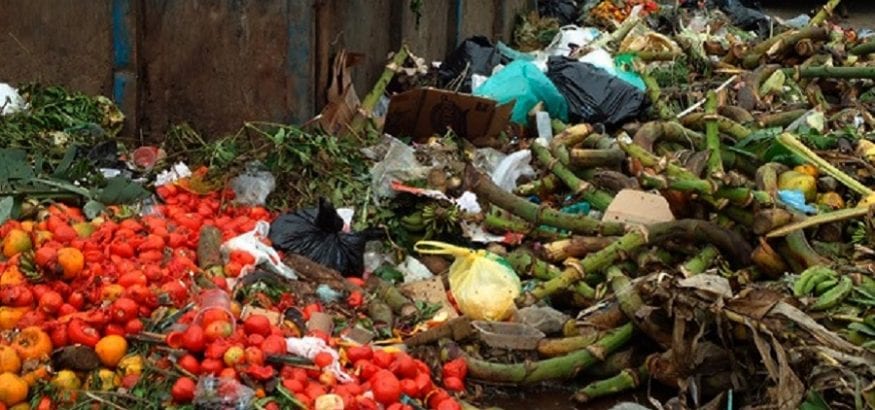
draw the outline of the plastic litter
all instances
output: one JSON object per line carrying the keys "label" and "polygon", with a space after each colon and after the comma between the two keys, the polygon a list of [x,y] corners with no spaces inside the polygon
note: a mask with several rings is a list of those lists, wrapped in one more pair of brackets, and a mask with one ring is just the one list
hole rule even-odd
{"label": "plastic litter", "polygon": [[517,311],[517,321],[535,328],[546,334],[555,333],[561,331],[566,322],[571,319],[569,316],[549,306],[529,306]]}
{"label": "plastic litter", "polygon": [[[198,309],[195,319],[195,323],[200,323],[203,316],[210,311],[217,310],[226,313],[228,318],[234,317],[231,311],[231,302],[230,295],[225,291],[221,289],[209,289],[201,292],[197,297]],[[236,328],[236,321],[230,320],[232,329]]]}
{"label": "plastic litter", "polygon": [[300,338],[286,338],[287,352],[296,355],[307,358],[312,360],[316,355],[322,352],[328,353],[333,359],[332,363],[328,366],[324,368],[331,372],[337,379],[340,383],[348,383],[354,379],[343,371],[338,361],[340,356],[337,351],[327,345],[323,339],[308,336]]}
{"label": "plastic litter", "polygon": [[243,173],[231,180],[230,184],[235,193],[235,202],[247,205],[264,205],[269,194],[274,190],[276,183],[275,177],[258,162],[254,161],[246,164]]}
{"label": "plastic litter", "polygon": [[[264,243],[263,240],[269,233],[271,229],[271,225],[264,221],[259,221],[253,230],[230,239],[221,245],[221,249],[222,255],[226,260],[231,251],[238,250],[246,251],[251,255],[256,258],[256,265],[260,265],[264,264],[269,270],[286,278],[293,280],[298,279],[295,271],[283,263],[278,253],[270,246]],[[241,277],[250,271],[250,266],[249,270],[245,269],[241,272]]]}
{"label": "plastic litter", "polygon": [[163,171],[156,176],[155,181],[155,186],[162,186],[184,178],[190,177],[192,173],[188,166],[184,162],[180,162],[173,165],[170,169]]}
{"label": "plastic litter", "polygon": [[414,257],[408,255],[402,263],[398,264],[395,268],[404,275],[404,283],[409,283],[424,280],[431,279],[434,275],[427,267]]}
{"label": "plastic litter", "polygon": [[508,155],[491,148],[483,148],[476,151],[475,163],[480,168],[488,173],[493,181],[500,187],[507,191],[511,191],[517,187],[517,180],[521,177],[533,177],[537,174],[531,166],[531,150],[521,150]]}
{"label": "plastic litter", "polygon": [[324,303],[328,304],[333,303],[338,301],[342,298],[343,294],[325,284],[320,284],[315,291],[320,300]]}
{"label": "plastic litter", "polygon": [[725,13],[731,18],[733,24],[743,29],[754,31],[761,35],[766,35],[769,31],[769,27],[771,22],[771,18],[762,12],[758,5],[754,9],[751,2],[747,5],[740,0],[709,0],[707,4],[710,7],[717,7]]}
{"label": "plastic litter", "polygon": [[247,410],[252,408],[255,395],[255,391],[232,378],[221,378],[206,376],[198,379],[193,402],[196,409],[237,410]]}
{"label": "plastic litter", "polygon": [[545,48],[545,52],[550,55],[557,56],[569,56],[576,50],[584,47],[601,35],[600,30],[590,27],[583,28],[575,25],[568,25],[561,27],[551,43]]}
{"label": "plastic litter", "polygon": [[539,341],[545,337],[544,333],[536,328],[523,323],[503,322],[473,321],[472,325],[479,334],[480,339],[488,345],[494,348],[516,350],[534,350],[537,346]]}
{"label": "plastic litter", "polygon": [[274,247],[283,251],[297,253],[325,266],[335,269],[345,275],[361,275],[364,269],[363,260],[364,248],[367,241],[381,237],[383,231],[374,229],[351,233],[343,232],[344,222],[328,199],[320,198],[318,208],[305,209],[281,215],[271,224],[268,235]]}
{"label": "plastic litter", "polygon": [[499,72],[491,77],[480,87],[474,91],[474,95],[491,98],[502,104],[515,100],[511,119],[514,123],[526,124],[528,112],[540,102],[544,103],[551,116],[567,122],[568,116],[568,105],[559,90],[550,81],[534,64],[524,61],[514,61]]}
{"label": "plastic litter", "polygon": [[808,214],[816,214],[818,209],[806,203],[804,193],[798,190],[778,190],[778,199],[783,203],[796,211]]}
{"label": "plastic litter", "polygon": [[502,55],[492,43],[485,36],[475,36],[465,40],[452,52],[445,58],[438,71],[438,78],[442,87],[468,93],[472,91],[471,80],[472,75],[476,74],[488,76],[492,74],[494,67],[504,62]]}
{"label": "plastic litter", "polygon": [[510,316],[515,308],[514,300],[520,293],[521,284],[519,278],[508,262],[496,254],[483,250],[473,250],[435,241],[420,241],[415,244],[415,250],[421,254],[444,255],[452,255],[456,259],[449,269],[449,277],[450,289],[461,311],[474,320],[503,320]]}
{"label": "plastic litter", "polygon": [[549,69],[547,75],[567,99],[569,116],[573,122],[603,123],[611,127],[619,125],[625,121],[636,117],[646,108],[648,101],[645,94],[631,85],[615,76],[590,64],[582,63],[562,57],[551,57],[548,63]]}
{"label": "plastic litter", "polygon": [[345,410],[345,405],[343,399],[339,395],[333,394],[324,394],[318,397],[317,397],[314,403],[314,410]]}
{"label": "plastic litter", "polygon": [[6,83],[0,83],[0,116],[8,115],[20,112],[27,109],[27,104],[23,97],[19,93],[17,89]]}
{"label": "plastic litter", "polygon": [[376,199],[385,198],[391,198],[395,196],[395,192],[391,187],[392,181],[405,180],[412,180],[424,178],[427,174],[430,168],[419,163],[415,156],[415,150],[410,146],[393,137],[386,135],[378,146],[366,148],[362,151],[373,160],[380,159],[370,170],[372,189]]}
{"label": "plastic litter", "polygon": [[566,25],[575,22],[579,17],[579,6],[577,1],[573,0],[538,0],[538,14],[542,17],[551,17],[557,19],[561,25]]}

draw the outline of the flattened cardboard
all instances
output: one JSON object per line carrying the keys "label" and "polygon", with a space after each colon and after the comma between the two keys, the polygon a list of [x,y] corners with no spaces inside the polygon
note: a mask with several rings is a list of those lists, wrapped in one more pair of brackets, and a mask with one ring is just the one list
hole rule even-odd
{"label": "flattened cardboard", "polygon": [[498,137],[508,124],[514,103],[512,102],[501,105],[490,99],[433,88],[419,88],[395,95],[391,98],[384,127],[384,132],[397,137],[409,136],[418,141],[423,141],[433,135],[443,135],[448,128],[478,147],[493,146],[498,143]]}
{"label": "flattened cardboard", "polygon": [[429,279],[415,281],[401,285],[399,288],[402,294],[413,300],[418,301],[422,300],[431,303],[438,303],[442,306],[439,312],[445,312],[449,320],[459,316],[447,297],[445,288],[441,277],[436,276]]}
{"label": "flattened cardboard", "polygon": [[660,195],[628,189],[624,189],[618,193],[605,211],[603,220],[606,221],[648,225],[653,223],[673,221],[675,219],[665,198]]}

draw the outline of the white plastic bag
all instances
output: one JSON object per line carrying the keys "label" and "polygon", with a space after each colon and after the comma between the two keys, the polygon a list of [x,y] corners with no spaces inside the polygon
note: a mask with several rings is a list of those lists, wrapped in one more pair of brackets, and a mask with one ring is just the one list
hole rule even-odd
{"label": "white plastic bag", "polygon": [[[255,266],[263,263],[270,268],[273,272],[291,280],[296,280],[297,276],[294,270],[282,262],[278,253],[270,246],[259,240],[267,237],[270,227],[270,223],[263,221],[259,221],[253,230],[230,239],[221,245],[221,250],[223,258],[227,258],[231,251],[241,250],[246,252],[256,258]],[[248,273],[248,270],[244,270],[241,274]]]}
{"label": "white plastic bag", "polygon": [[575,25],[567,25],[561,27],[551,43],[546,49],[548,54],[556,56],[568,56],[572,52],[573,48],[582,48],[600,36],[601,34],[599,30],[590,27],[582,28]]}
{"label": "white plastic bag", "polygon": [[287,338],[286,341],[287,352],[296,355],[310,359],[314,359],[316,355],[322,352],[328,353],[333,358],[332,363],[325,368],[332,373],[339,382],[344,383],[348,383],[353,381],[352,377],[344,372],[339,363],[339,355],[337,351],[326,345],[323,339],[308,336],[300,338]]}
{"label": "white plastic bag", "polygon": [[27,104],[16,88],[13,87],[6,83],[0,83],[0,116],[10,115],[27,109]]}

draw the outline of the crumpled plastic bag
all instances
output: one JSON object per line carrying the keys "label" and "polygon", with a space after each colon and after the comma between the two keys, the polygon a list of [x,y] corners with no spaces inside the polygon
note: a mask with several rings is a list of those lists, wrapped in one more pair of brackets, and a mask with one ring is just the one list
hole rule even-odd
{"label": "crumpled plastic bag", "polygon": [[808,214],[816,214],[818,209],[806,203],[805,197],[803,192],[798,190],[780,190],[778,193],[778,199],[783,203],[795,211]]}
{"label": "crumpled plastic bag", "polygon": [[385,198],[393,198],[396,194],[391,186],[392,182],[413,180],[425,178],[428,174],[430,167],[421,165],[415,156],[414,148],[391,136],[385,136],[381,143],[376,146],[363,149],[363,153],[372,160],[379,160],[373,166],[370,171],[372,191],[375,197],[375,201]]}
{"label": "crumpled plastic bag", "polygon": [[287,338],[286,341],[287,352],[296,355],[313,360],[317,354],[324,352],[329,354],[333,359],[331,364],[325,368],[334,375],[337,380],[342,383],[348,383],[354,380],[351,376],[344,372],[339,363],[339,356],[338,352],[327,345],[323,339],[308,336],[300,338]]}
{"label": "crumpled plastic bag", "polygon": [[246,205],[264,205],[266,201],[267,196],[274,190],[276,181],[272,173],[266,170],[262,169],[260,163],[256,162],[251,162],[245,165],[245,171],[230,181],[230,184],[235,193],[235,202]]}
{"label": "crumpled plastic bag", "polygon": [[[223,256],[226,260],[231,251],[241,250],[246,252],[255,257],[256,261],[255,266],[263,264],[271,271],[284,277],[291,280],[296,280],[297,276],[294,270],[283,263],[278,253],[270,246],[264,243],[261,239],[266,237],[271,229],[271,225],[264,221],[259,221],[253,230],[232,238],[222,244],[220,249]],[[249,272],[245,268],[241,275],[242,276]]]}
{"label": "crumpled plastic bag", "polygon": [[484,84],[474,91],[474,95],[494,99],[501,105],[515,100],[511,118],[513,122],[526,125],[528,112],[539,102],[543,102],[552,118],[557,118],[567,123],[568,118],[568,104],[560,91],[541,70],[531,62],[523,61],[514,61],[487,80]]}
{"label": "crumpled plastic bag", "polygon": [[375,229],[349,233],[343,232],[344,222],[332,204],[324,198],[320,198],[318,208],[300,210],[279,216],[270,226],[268,235],[274,247],[283,251],[297,253],[347,276],[360,276],[364,269],[363,255],[366,242],[380,237],[382,231]]}
{"label": "crumpled plastic bag", "polygon": [[548,62],[549,71],[547,75],[567,100],[569,117],[572,122],[603,123],[610,127],[620,125],[631,119],[636,117],[647,107],[648,101],[645,93],[622,79],[592,65],[561,57],[551,57]]}
{"label": "crumpled plastic bag", "polygon": [[493,182],[505,191],[512,192],[517,186],[517,180],[522,176],[531,177],[536,176],[536,171],[530,166],[532,155],[530,150],[521,150],[508,155],[491,148],[483,148],[477,150],[475,154],[475,164],[481,169],[490,175]]}
{"label": "crumpled plastic bag", "polygon": [[586,46],[591,42],[603,34],[598,29],[590,27],[581,27],[574,25],[567,25],[560,28],[558,33],[554,37],[550,44],[544,50],[547,54],[557,56],[568,56],[575,50],[580,49]]}
{"label": "crumpled plastic bag", "polygon": [[247,410],[252,408],[255,397],[255,391],[232,378],[222,378],[208,376],[199,378],[195,391],[193,402],[196,408],[202,408],[228,410]]}
{"label": "crumpled plastic bag", "polygon": [[472,89],[471,80],[473,74],[489,76],[497,65],[508,62],[497,49],[485,36],[475,36],[465,40],[452,52],[442,62],[438,70],[438,79],[442,88],[447,88],[463,92],[470,93]]}
{"label": "crumpled plastic bag", "polygon": [[0,116],[8,115],[20,112],[27,109],[27,104],[23,97],[19,93],[17,89],[6,83],[0,83]]}
{"label": "crumpled plastic bag", "polygon": [[761,35],[765,35],[769,33],[771,18],[762,11],[758,1],[732,0],[709,0],[706,7],[717,7],[729,16],[733,25],[737,26],[742,29],[754,31]]}
{"label": "crumpled plastic bag", "polygon": [[508,262],[496,254],[483,250],[473,250],[435,241],[420,241],[415,244],[415,250],[421,254],[442,255],[452,255],[456,259],[449,269],[449,277],[450,289],[461,311],[473,320],[484,320],[499,321],[508,318],[515,310],[515,299],[521,292],[521,281]]}

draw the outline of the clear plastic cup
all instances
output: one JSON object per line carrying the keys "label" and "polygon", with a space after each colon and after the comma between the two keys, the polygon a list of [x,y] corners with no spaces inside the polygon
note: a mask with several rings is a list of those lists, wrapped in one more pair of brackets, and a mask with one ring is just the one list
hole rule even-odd
{"label": "clear plastic cup", "polygon": [[213,311],[218,311],[222,312],[227,316],[227,320],[231,323],[232,329],[236,330],[236,322],[231,311],[231,299],[229,293],[221,289],[211,289],[203,291],[197,298],[198,306],[198,312],[195,318],[194,323],[204,326],[203,320],[208,312]]}

